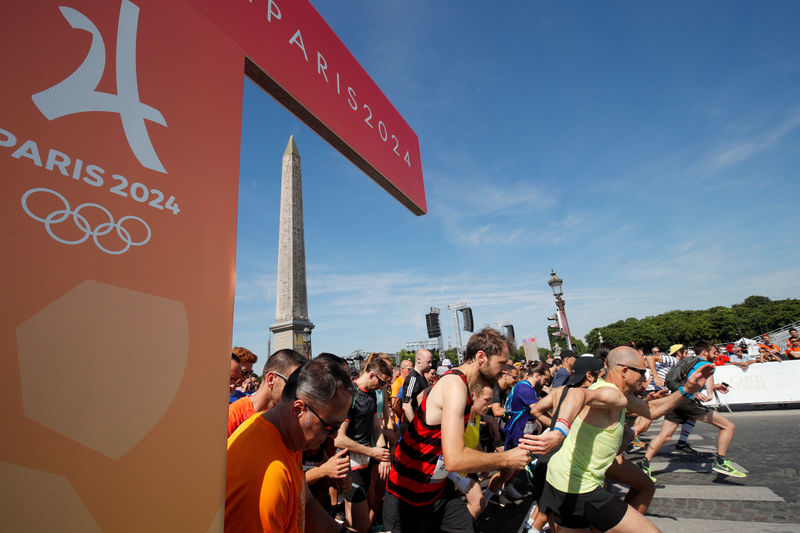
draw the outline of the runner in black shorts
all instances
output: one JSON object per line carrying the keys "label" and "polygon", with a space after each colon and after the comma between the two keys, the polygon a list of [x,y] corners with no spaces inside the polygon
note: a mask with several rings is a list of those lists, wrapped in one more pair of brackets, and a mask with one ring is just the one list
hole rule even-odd
{"label": "runner in black shorts", "polygon": [[562,447],[549,461],[545,486],[540,502],[543,512],[552,512],[557,525],[568,528],[585,529],[592,525],[603,532],[613,528],[620,532],[641,533],[658,531],[654,524],[633,507],[617,499],[604,488],[605,472],[614,460],[621,444],[626,411],[655,419],[678,406],[683,394],[692,394],[699,390],[714,369],[702,368],[693,373],[682,388],[666,397],[646,402],[631,394],[639,389],[646,373],[644,358],[635,350],[624,345],[611,351],[606,361],[608,372],[606,380],[600,379],[586,390],[578,388],[569,394],[585,394],[586,405],[570,424],[570,420],[558,420],[555,428],[567,435]]}
{"label": "runner in black shorts", "polygon": [[614,527],[621,522],[627,511],[628,505],[603,488],[600,487],[590,492],[582,494],[574,494],[564,493],[548,485],[548,490],[544,490],[541,501],[541,506],[552,511],[555,522],[561,527],[577,529],[585,529],[592,526],[601,531],[607,531]]}
{"label": "runner in black shorts", "polygon": [[355,392],[349,412],[341,426],[335,440],[336,447],[347,449],[350,453],[352,489],[345,493],[345,512],[347,524],[360,532],[369,530],[371,526],[367,498],[371,477],[371,459],[388,464],[391,455],[384,438],[377,415],[377,406],[376,389],[385,387],[391,378],[391,368],[382,358],[374,357],[366,365],[362,373],[354,382]]}

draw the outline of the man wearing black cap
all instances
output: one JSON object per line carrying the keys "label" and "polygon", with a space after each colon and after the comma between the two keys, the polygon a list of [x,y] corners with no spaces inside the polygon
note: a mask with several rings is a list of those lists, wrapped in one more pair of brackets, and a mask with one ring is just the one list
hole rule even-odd
{"label": "man wearing black cap", "polygon": [[571,350],[563,350],[561,353],[562,367],[558,370],[553,378],[551,388],[557,388],[567,383],[573,373],[573,367],[577,359],[577,354]]}

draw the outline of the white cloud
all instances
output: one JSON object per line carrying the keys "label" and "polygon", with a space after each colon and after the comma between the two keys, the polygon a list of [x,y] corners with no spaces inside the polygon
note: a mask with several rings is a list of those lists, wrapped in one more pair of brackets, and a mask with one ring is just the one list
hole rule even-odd
{"label": "white cloud", "polygon": [[720,170],[741,163],[770,148],[779,142],[787,135],[800,126],[800,108],[796,107],[787,111],[784,119],[777,123],[764,128],[759,132],[754,134],[749,138],[741,138],[731,142],[726,146],[718,150],[711,156],[710,165],[711,169]]}

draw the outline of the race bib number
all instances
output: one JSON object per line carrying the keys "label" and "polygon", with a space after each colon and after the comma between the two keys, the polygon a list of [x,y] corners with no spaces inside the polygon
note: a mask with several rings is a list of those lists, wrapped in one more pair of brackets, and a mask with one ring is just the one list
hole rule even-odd
{"label": "race bib number", "polygon": [[369,463],[370,458],[366,455],[357,453],[350,452],[350,458],[351,470],[358,470],[366,467]]}
{"label": "race bib number", "polygon": [[440,481],[446,478],[449,472],[446,470],[443,455],[440,455],[437,460],[436,466],[434,471],[431,477],[430,482]]}

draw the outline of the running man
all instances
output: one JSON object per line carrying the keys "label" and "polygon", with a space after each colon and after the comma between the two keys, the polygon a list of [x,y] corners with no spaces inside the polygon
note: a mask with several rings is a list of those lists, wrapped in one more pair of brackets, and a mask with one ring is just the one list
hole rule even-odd
{"label": "running man", "polygon": [[472,335],[467,345],[463,364],[442,376],[435,385],[423,393],[416,414],[395,450],[394,461],[389,476],[384,504],[383,522],[384,530],[394,532],[419,533],[444,531],[469,533],[474,531],[474,519],[448,476],[448,472],[474,473],[502,468],[522,468],[528,463],[530,447],[526,438],[520,439],[520,446],[512,450],[495,453],[485,453],[465,447],[464,434],[472,403],[470,392],[480,380],[492,386],[508,363],[510,347],[506,338],[493,329],[487,328]]}
{"label": "running man", "polygon": [[[616,498],[604,488],[604,474],[613,461],[622,442],[626,410],[655,420],[678,405],[683,397],[698,392],[713,369],[704,367],[693,373],[680,390],[665,397],[647,402],[632,395],[644,382],[646,374],[644,358],[634,348],[623,346],[610,351],[607,359],[608,381],[600,379],[585,391],[586,404],[570,427],[567,419],[560,425],[567,436],[562,447],[549,461],[545,487],[539,504],[543,512],[552,512],[556,524],[563,528],[587,530],[591,525],[601,531],[630,532],[657,532],[657,528],[634,508]],[[549,439],[554,432],[548,432],[537,439]],[[578,388],[572,393],[581,393],[583,389]]]}
{"label": "running man", "polygon": [[712,374],[705,382],[706,394],[700,392],[686,396],[674,410],[666,415],[660,432],[651,442],[639,466],[652,479],[651,469],[649,463],[665,443],[669,441],[678,425],[691,421],[700,421],[715,426],[720,430],[712,470],[718,473],[735,477],[746,477],[745,473],[738,471],[725,457],[734,434],[735,428],[734,424],[721,414],[714,410],[704,406],[701,402],[710,400],[716,391],[727,393],[729,388],[724,384],[715,384],[713,379],[713,360],[717,353],[717,348],[711,343],[704,341],[700,341],[693,347],[696,357],[690,358],[693,362],[688,375],[700,368],[711,367]]}

